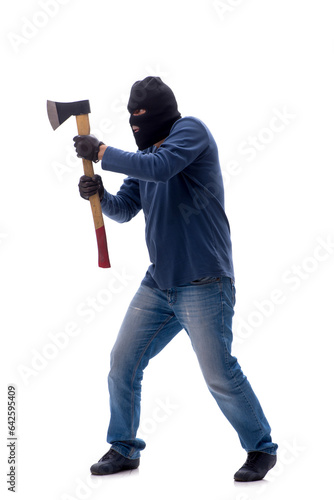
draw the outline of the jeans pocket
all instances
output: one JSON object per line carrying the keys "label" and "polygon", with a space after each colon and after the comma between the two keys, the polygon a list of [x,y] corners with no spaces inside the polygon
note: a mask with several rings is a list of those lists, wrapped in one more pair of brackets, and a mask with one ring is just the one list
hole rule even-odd
{"label": "jeans pocket", "polygon": [[233,307],[235,306],[236,302],[236,291],[234,282],[231,278],[231,283],[232,295],[232,299]]}
{"label": "jeans pocket", "polygon": [[193,285],[200,285],[213,283],[219,281],[220,278],[218,277],[213,277],[209,276],[198,280],[191,281],[190,283]]}

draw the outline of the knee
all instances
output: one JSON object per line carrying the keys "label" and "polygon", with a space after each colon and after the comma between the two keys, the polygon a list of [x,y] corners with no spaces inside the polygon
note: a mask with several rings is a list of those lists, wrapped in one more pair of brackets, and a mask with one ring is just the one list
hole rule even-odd
{"label": "knee", "polygon": [[111,353],[110,358],[110,370],[108,376],[109,379],[116,380],[124,379],[125,378],[127,373],[128,373],[129,368],[124,358],[121,354],[122,353],[117,353],[114,349]]}
{"label": "knee", "polygon": [[112,383],[120,386],[124,384],[131,384],[135,385],[142,380],[142,370],[140,364],[138,367],[136,358],[128,353],[127,354],[119,352],[116,349],[111,352],[110,361],[110,370],[108,375],[108,379],[109,383]]}
{"label": "knee", "polygon": [[205,379],[210,391],[224,393],[228,394],[235,386],[241,385],[246,377],[243,373],[239,364],[236,358],[230,355],[226,359],[217,365],[213,363],[210,367],[204,370],[204,375]]}

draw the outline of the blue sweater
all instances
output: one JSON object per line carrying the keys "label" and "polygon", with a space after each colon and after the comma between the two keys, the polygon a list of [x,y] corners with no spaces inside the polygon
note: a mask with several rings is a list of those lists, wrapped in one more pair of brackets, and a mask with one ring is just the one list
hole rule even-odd
{"label": "blue sweater", "polygon": [[142,208],[145,218],[145,234],[151,265],[142,283],[162,290],[185,284],[207,276],[224,276],[234,278],[229,222],[224,211],[224,190],[217,147],[214,139],[207,127],[199,119],[192,117],[184,117],[175,122],[169,135],[159,149],[154,146],[141,152],[131,153],[111,147],[106,148],[102,162],[102,169],[128,175],[115,197],[106,191],[101,203],[103,214],[120,223],[130,221]]}

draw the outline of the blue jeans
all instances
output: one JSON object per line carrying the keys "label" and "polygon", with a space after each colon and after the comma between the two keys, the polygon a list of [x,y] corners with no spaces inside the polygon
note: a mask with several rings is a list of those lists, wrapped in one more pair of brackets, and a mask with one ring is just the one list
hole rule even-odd
{"label": "blue jeans", "polygon": [[190,339],[208,388],[221,410],[238,434],[242,447],[247,451],[260,451],[276,455],[277,445],[272,442],[270,434],[271,430],[259,402],[235,357],[231,355],[232,333],[232,320],[235,302],[235,289],[233,281],[225,277],[204,280],[165,290],[154,289],[144,285],[140,286],[128,309],[111,353],[111,366],[108,378],[111,417],[106,441],[117,451],[126,457],[135,459],[146,446],[144,441],[136,437],[140,418],[141,384],[144,370],[150,359],[157,355],[182,329],[186,331]]}

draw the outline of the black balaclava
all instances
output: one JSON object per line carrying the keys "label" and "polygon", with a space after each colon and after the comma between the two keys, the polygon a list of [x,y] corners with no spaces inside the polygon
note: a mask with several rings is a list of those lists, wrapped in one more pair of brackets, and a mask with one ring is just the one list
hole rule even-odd
{"label": "black balaclava", "polygon": [[[131,128],[134,125],[141,129],[137,132],[133,132],[139,150],[143,150],[166,138],[169,134],[172,126],[181,116],[177,108],[177,103],[174,95],[171,89],[158,77],[149,76],[142,80],[134,83],[131,89],[128,105],[128,110],[131,114],[130,121]],[[132,116],[133,111],[145,109],[147,113],[137,116]]]}

